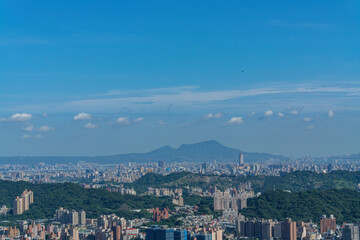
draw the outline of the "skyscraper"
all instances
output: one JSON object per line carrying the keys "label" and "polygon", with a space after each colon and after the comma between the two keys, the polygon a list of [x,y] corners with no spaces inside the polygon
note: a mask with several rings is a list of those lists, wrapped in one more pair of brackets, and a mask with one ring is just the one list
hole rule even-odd
{"label": "skyscraper", "polygon": [[281,238],[284,240],[296,240],[296,222],[292,222],[290,218],[287,218],[283,223],[282,221],[281,232]]}
{"label": "skyscraper", "polygon": [[160,168],[164,168],[165,166],[165,162],[161,160],[159,160],[158,163],[158,167]]}
{"label": "skyscraper", "polygon": [[13,215],[18,215],[23,213],[23,199],[18,197],[16,197],[13,202]]}
{"label": "skyscraper", "polygon": [[243,165],[244,161],[243,163],[244,158],[243,160],[243,154],[244,153],[240,152],[239,157],[239,164],[240,166]]}
{"label": "skyscraper", "polygon": [[342,232],[342,239],[345,240],[358,240],[359,238],[359,226],[352,224],[346,224],[343,229]]}
{"label": "skyscraper", "polygon": [[86,213],[83,209],[80,213],[79,211],[79,221],[80,219],[79,224],[82,225],[86,225]]}
{"label": "skyscraper", "polygon": [[16,197],[13,202],[13,214],[16,215],[21,214],[25,211],[29,210],[29,206],[33,203],[33,192],[31,191],[25,190],[21,195],[21,197]]}

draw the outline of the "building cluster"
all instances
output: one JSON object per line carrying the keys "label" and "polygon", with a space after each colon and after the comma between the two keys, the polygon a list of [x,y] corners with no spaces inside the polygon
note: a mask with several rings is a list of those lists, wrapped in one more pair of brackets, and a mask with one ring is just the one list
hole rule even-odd
{"label": "building cluster", "polygon": [[[279,221],[270,219],[245,219],[243,216],[239,215],[235,222],[236,237],[240,238],[244,238],[268,240],[312,240],[333,239],[343,239],[350,240],[350,238],[346,239],[344,236],[344,232],[356,233],[359,230],[351,227],[356,225],[347,224],[343,227],[342,232],[336,224],[336,219],[332,214],[328,219],[324,214],[320,220],[320,230],[314,223],[295,222],[288,218],[283,221]],[[353,237],[351,240],[355,240]]]}
{"label": "building cluster", "polygon": [[69,211],[69,210],[61,208],[60,207],[57,211],[56,209],[55,217],[54,215],[56,221],[62,223],[62,224],[81,225],[86,225],[86,212],[83,210],[79,212],[78,212],[74,210]]}
{"label": "building cluster", "polygon": [[239,157],[236,161],[220,162],[215,160],[204,163],[194,162],[167,162],[165,167],[165,161],[152,162],[148,163],[139,163],[131,162],[119,164],[109,164],[89,163],[80,161],[72,163],[50,164],[40,163],[31,165],[23,164],[4,164],[0,165],[0,179],[16,181],[22,180],[36,183],[59,182],[69,181],[80,183],[86,183],[85,185],[90,188],[99,185],[105,188],[109,181],[115,184],[130,183],[135,181],[150,172],[165,175],[171,173],[183,171],[206,174],[213,174],[218,175],[227,174],[247,176],[255,175],[276,176],[295,171],[311,171],[321,173],[327,173],[336,170],[343,170],[356,171],[360,170],[360,164],[358,159],[347,156],[337,157],[307,157],[296,159],[281,158],[277,159],[269,159],[263,162],[257,162],[252,159],[245,159],[244,154],[240,153]]}
{"label": "building cluster", "polygon": [[290,220],[292,219],[287,219],[284,221],[280,222],[272,220],[254,219],[242,219],[240,218],[236,220],[235,226],[236,228],[236,233],[238,237],[255,238],[267,240],[273,239],[290,240],[297,240],[297,223]]}
{"label": "building cluster", "polygon": [[121,194],[122,195],[136,195],[136,190],[135,192],[134,188],[125,188],[121,185],[118,187],[106,187],[107,191],[112,192],[116,192]]}
{"label": "building cluster", "polygon": [[171,188],[155,188],[149,187],[151,188],[147,188],[147,190],[142,194],[140,195],[149,195],[158,197],[167,196],[173,197],[174,196],[182,196],[183,194],[183,189],[181,188],[169,189]]}
{"label": "building cluster", "polygon": [[21,214],[25,211],[29,210],[30,205],[34,202],[34,195],[32,191],[30,190],[26,190],[21,194],[20,198],[18,195],[13,201],[13,215],[17,215]]}
{"label": "building cluster", "polygon": [[158,222],[163,221],[161,220],[165,220],[169,218],[169,213],[167,209],[165,207],[163,211],[162,211],[158,208],[156,208],[153,212],[153,221]]}
{"label": "building cluster", "polygon": [[134,227],[132,222],[119,217],[114,214],[110,215],[102,215],[97,221],[97,227],[93,233],[95,239],[102,240],[130,240],[136,238],[144,238],[140,233],[139,229]]}
{"label": "building cluster", "polygon": [[146,229],[146,240],[222,240],[223,238],[223,230],[214,228],[199,228],[190,232],[185,229],[178,229],[155,226],[151,226],[153,227]]}
{"label": "building cluster", "polygon": [[247,207],[247,199],[255,196],[254,192],[251,188],[251,184],[252,183],[248,182],[244,184],[242,184],[236,188],[228,189],[222,192],[222,191],[215,190],[214,197],[214,210],[217,211],[221,211],[231,209],[236,210],[236,211]]}

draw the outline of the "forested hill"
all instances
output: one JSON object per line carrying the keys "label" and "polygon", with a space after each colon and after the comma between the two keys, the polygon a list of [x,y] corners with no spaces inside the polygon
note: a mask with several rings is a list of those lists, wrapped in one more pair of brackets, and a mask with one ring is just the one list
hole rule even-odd
{"label": "forested hill", "polygon": [[333,214],[336,218],[338,224],[345,222],[355,222],[360,220],[360,193],[353,190],[346,189],[334,190],[314,190],[303,192],[291,193],[280,190],[266,192],[259,197],[250,199],[248,201],[248,208],[241,210],[242,214],[248,217],[253,217],[269,219],[275,219],[282,220],[289,217],[296,221],[308,221],[319,222],[320,217],[324,214],[328,215]]}
{"label": "forested hill", "polygon": [[183,187],[187,186],[194,187],[199,187],[203,189],[207,189],[211,186],[216,186],[221,189],[224,189],[232,186],[236,186],[247,181],[251,181],[254,190],[258,192],[264,192],[268,190],[278,189],[289,190],[293,192],[297,192],[315,189],[340,189],[345,188],[352,189],[356,189],[357,184],[360,183],[360,172],[340,171],[334,171],[328,174],[305,171],[297,171],[292,173],[288,173],[281,176],[248,176],[250,177],[221,175],[222,176],[212,175],[204,175],[195,173],[185,172],[173,173],[166,176],[159,175],[152,173],[147,174],[133,183],[126,186],[130,187],[134,187],[137,192],[143,192],[149,187]]}
{"label": "forested hill", "polygon": [[[59,207],[63,207],[68,209],[85,210],[88,216],[93,217],[97,217],[102,214],[108,214],[115,213],[126,218],[143,217],[149,215],[143,209],[158,207],[172,207],[170,200],[147,196],[142,197],[129,195],[124,196],[117,193],[111,193],[103,189],[86,189],[78,185],[70,183],[46,184],[33,184],[26,182],[22,182],[0,181],[0,205],[5,205],[12,209],[12,202],[15,197],[20,195],[26,189],[34,191],[34,204],[31,205],[29,210],[25,212],[20,216],[11,216],[1,217],[1,219],[32,219],[51,218]],[[139,214],[130,210],[138,209],[142,210]]]}

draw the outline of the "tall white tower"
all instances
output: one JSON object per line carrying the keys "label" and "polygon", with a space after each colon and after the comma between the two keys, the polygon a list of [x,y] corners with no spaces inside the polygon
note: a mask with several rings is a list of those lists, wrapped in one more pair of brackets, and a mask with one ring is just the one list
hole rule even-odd
{"label": "tall white tower", "polygon": [[243,154],[244,153],[240,152],[239,157],[239,165],[243,165],[244,161],[243,163],[244,158],[243,160]]}

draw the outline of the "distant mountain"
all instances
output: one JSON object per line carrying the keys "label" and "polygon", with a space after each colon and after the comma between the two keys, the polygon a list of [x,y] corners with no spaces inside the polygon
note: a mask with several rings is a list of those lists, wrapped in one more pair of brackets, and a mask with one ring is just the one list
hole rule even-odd
{"label": "distant mountain", "polygon": [[[232,161],[237,162],[240,150],[227,147],[214,140],[213,140],[192,144],[182,144],[178,149],[167,146],[159,148],[147,153],[137,153],[123,154],[108,156],[86,157],[9,157],[0,157],[0,164],[24,164],[22,163],[32,164],[41,162],[48,163],[61,163],[76,162],[80,161],[110,164],[129,162],[155,162],[161,160],[168,162],[206,162],[215,160],[219,162]],[[267,161],[272,159],[281,160],[288,160],[289,158],[279,155],[274,155],[266,153],[253,153],[243,152],[244,156],[244,161],[250,163]]]}

